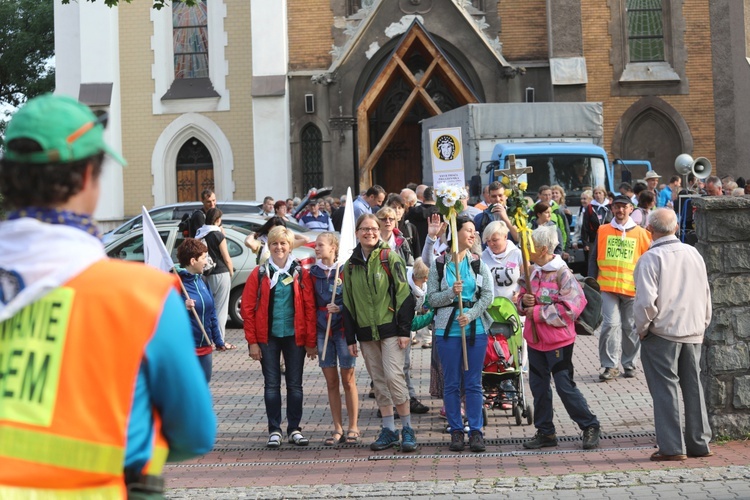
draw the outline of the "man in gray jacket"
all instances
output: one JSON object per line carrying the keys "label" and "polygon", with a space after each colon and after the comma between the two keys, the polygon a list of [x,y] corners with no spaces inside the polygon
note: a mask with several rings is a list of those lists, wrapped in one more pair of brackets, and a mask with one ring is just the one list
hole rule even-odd
{"label": "man in gray jacket", "polygon": [[[711,298],[705,262],[695,248],[680,242],[675,235],[677,220],[674,210],[661,208],[652,212],[648,219],[648,227],[654,237],[651,247],[638,261],[634,273],[636,288],[634,315],[636,330],[641,339],[641,357],[645,376],[653,401],[658,451],[651,455],[652,461],[681,461],[689,457],[704,457],[712,455],[708,445],[712,435],[709,425],[700,374],[701,349],[705,330],[709,325],[712,313]],[[678,384],[683,394],[686,432],[681,431]]]}

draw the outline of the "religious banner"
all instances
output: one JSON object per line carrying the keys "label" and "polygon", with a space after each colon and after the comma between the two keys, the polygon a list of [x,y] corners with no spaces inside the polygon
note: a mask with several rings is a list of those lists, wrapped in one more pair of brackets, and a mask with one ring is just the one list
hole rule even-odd
{"label": "religious banner", "polygon": [[455,128],[429,129],[430,143],[430,153],[432,161],[433,179],[433,186],[438,186],[442,184],[453,186],[466,186],[465,178],[461,132],[460,126]]}

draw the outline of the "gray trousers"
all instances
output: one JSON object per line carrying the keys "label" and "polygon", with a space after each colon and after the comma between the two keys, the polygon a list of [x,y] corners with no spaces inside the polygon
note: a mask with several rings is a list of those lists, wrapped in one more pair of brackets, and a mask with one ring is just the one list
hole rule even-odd
{"label": "gray trousers", "polygon": [[602,311],[603,319],[599,341],[599,347],[600,363],[603,368],[617,368],[621,361],[624,369],[635,368],[640,349],[640,341],[635,329],[633,311],[634,298],[615,293],[602,292]]}
{"label": "gray trousers", "polygon": [[216,313],[222,342],[224,342],[226,325],[228,317],[228,311],[229,297],[231,285],[231,278],[229,272],[214,275],[212,274],[207,276],[207,282],[214,298]]}
{"label": "gray trousers", "polygon": [[[658,449],[661,454],[668,455],[688,454],[693,455],[703,455],[709,452],[709,444],[712,434],[709,424],[700,375],[701,344],[691,344],[674,342],[649,333],[642,341],[642,358],[643,368],[648,387],[653,400],[655,425]],[[681,410],[679,406],[678,389],[682,392],[685,416],[685,430],[683,435],[680,422]]]}

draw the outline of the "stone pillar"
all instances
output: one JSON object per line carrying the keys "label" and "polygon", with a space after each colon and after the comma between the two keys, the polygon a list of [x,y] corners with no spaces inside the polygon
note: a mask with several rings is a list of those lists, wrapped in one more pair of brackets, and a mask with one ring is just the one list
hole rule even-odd
{"label": "stone pillar", "polygon": [[712,296],[713,316],[704,340],[702,362],[703,381],[710,421],[714,436],[723,435],[734,437],[745,437],[750,430],[750,196],[740,197],[723,196],[695,199],[693,203],[697,210],[695,218],[698,241],[696,247],[706,262]]}

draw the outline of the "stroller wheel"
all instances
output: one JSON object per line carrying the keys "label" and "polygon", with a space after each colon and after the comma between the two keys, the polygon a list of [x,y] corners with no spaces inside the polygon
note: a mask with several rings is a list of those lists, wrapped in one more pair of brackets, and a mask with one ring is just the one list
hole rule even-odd
{"label": "stroller wheel", "polygon": [[533,423],[533,408],[528,403],[525,407],[525,413],[527,425],[532,425]]}
{"label": "stroller wheel", "polygon": [[520,405],[515,405],[513,413],[514,413],[516,424],[518,426],[522,425],[522,409]]}
{"label": "stroller wheel", "polygon": [[483,428],[487,426],[488,422],[488,412],[486,407],[483,407],[482,410],[483,423],[482,426]]}

